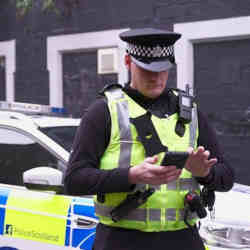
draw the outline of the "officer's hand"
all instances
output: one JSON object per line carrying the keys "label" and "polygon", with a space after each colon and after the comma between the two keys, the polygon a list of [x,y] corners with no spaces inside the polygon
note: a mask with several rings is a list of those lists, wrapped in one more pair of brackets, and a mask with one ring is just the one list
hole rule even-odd
{"label": "officer's hand", "polygon": [[168,183],[177,179],[178,179],[181,173],[181,170],[176,168],[175,166],[163,166],[155,165],[158,159],[157,155],[152,157],[149,157],[145,159],[142,163],[129,169],[129,182],[132,184],[142,184],[159,185]]}
{"label": "officer's hand", "polygon": [[206,149],[202,146],[197,147],[197,151],[194,151],[191,147],[189,150],[190,155],[189,156],[185,165],[185,168],[192,173],[193,176],[198,177],[204,177],[208,175],[212,166],[217,163],[217,158],[215,158],[209,159],[210,153],[208,150],[204,150]]}

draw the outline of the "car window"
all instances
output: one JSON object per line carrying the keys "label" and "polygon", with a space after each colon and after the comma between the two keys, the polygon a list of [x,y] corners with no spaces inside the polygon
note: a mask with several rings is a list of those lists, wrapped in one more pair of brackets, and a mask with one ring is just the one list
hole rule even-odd
{"label": "car window", "polygon": [[77,128],[77,126],[65,126],[63,127],[52,127],[40,128],[40,130],[63,147],[68,151],[70,151],[73,143],[74,138]]}
{"label": "car window", "polygon": [[22,133],[19,131],[15,131],[8,128],[0,128],[0,183],[10,184],[15,185],[23,185],[22,175],[24,171],[35,167],[42,166],[49,166],[57,169],[59,163],[57,158],[53,155],[46,149],[27,135]]}

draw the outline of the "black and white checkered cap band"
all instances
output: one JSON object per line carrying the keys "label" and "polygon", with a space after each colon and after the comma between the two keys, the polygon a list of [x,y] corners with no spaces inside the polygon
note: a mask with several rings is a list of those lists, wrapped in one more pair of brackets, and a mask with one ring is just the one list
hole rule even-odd
{"label": "black and white checkered cap band", "polygon": [[137,45],[132,44],[128,44],[127,48],[127,52],[133,56],[137,57],[150,58],[163,58],[174,57],[174,46],[162,46],[158,45],[153,47]]}

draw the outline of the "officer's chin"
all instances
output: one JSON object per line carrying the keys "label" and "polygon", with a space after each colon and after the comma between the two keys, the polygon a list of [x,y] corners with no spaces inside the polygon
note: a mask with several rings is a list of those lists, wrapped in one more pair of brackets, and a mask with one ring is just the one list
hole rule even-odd
{"label": "officer's chin", "polygon": [[146,97],[153,99],[155,99],[159,97],[164,91],[164,88],[161,86],[156,86],[149,91],[147,93]]}

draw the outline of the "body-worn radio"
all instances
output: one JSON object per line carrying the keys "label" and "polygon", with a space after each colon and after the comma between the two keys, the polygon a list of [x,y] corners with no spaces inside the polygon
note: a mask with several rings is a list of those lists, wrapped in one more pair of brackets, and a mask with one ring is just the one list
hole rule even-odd
{"label": "body-worn radio", "polygon": [[184,123],[190,123],[192,119],[192,112],[194,97],[190,92],[190,88],[188,84],[186,84],[186,90],[185,92],[181,91],[179,93],[179,120]]}

